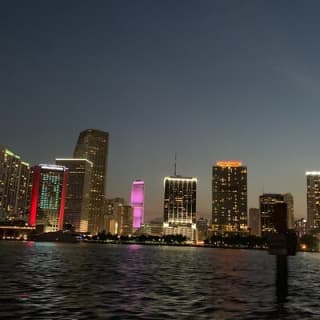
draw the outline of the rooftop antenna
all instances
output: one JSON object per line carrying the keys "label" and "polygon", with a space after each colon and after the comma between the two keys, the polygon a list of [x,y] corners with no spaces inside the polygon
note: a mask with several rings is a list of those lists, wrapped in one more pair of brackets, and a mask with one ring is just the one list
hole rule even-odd
{"label": "rooftop antenna", "polygon": [[178,175],[176,173],[176,153],[175,151],[174,165],[174,176]]}

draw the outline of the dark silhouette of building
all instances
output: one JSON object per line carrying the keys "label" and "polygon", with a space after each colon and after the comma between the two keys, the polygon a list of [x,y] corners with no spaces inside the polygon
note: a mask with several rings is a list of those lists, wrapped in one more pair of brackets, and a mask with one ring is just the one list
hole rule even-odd
{"label": "dark silhouette of building", "polygon": [[261,218],[261,234],[264,235],[268,233],[275,232],[275,229],[272,217],[276,209],[276,205],[279,203],[284,203],[284,198],[283,194],[264,194],[259,197],[260,210]]}

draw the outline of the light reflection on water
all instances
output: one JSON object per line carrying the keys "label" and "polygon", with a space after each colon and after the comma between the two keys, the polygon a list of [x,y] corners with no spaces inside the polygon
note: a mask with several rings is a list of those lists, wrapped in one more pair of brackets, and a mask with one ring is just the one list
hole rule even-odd
{"label": "light reflection on water", "polygon": [[289,281],[289,297],[285,303],[278,304],[275,297],[274,278],[275,257],[269,255],[264,251],[215,249],[180,247],[160,247],[133,245],[68,244],[20,242],[8,242],[0,241],[0,275],[1,279],[0,302],[0,319],[190,319],[320,319],[320,314],[318,310],[320,274],[319,270],[320,254],[303,253],[289,259],[290,276]]}

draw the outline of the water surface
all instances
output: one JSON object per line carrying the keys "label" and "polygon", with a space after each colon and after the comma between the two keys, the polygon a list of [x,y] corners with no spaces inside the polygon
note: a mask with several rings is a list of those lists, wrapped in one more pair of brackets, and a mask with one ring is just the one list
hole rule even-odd
{"label": "water surface", "polygon": [[125,245],[38,243],[28,242],[10,242],[0,241],[0,319],[319,319],[320,254],[303,253],[289,259],[289,296],[286,302],[278,304],[275,294],[275,256],[270,256],[264,251],[203,248]]}

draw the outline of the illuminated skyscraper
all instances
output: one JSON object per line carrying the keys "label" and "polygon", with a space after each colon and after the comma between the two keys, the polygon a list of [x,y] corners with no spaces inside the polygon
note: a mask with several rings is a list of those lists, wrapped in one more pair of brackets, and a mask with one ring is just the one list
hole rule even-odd
{"label": "illuminated skyscraper", "polygon": [[213,230],[220,233],[229,232],[239,232],[247,230],[247,167],[243,166],[241,161],[218,161],[212,169],[212,222]]}
{"label": "illuminated skyscraper", "polygon": [[137,229],[141,227],[143,225],[144,221],[144,181],[140,180],[135,180],[132,185],[131,196],[131,205],[133,208],[133,228]]}
{"label": "illuminated skyscraper", "polygon": [[21,161],[20,156],[1,146],[0,147],[0,219],[13,218],[23,218],[28,210],[30,197],[29,196],[30,190],[29,186],[30,174],[30,166],[28,163]]}
{"label": "illuminated skyscraper", "polygon": [[71,224],[76,232],[88,232],[89,203],[90,183],[92,166],[92,162],[86,159],[56,159],[56,164],[61,166],[65,166],[68,170],[68,175],[66,199],[64,218],[64,224]]}
{"label": "illuminated skyscraper", "polygon": [[30,212],[29,221],[29,225],[38,227],[38,229],[47,232],[61,230],[63,229],[64,213],[65,203],[67,188],[67,170],[64,166],[41,164],[40,165],[33,167],[33,177],[32,194]]}
{"label": "illuminated skyscraper", "polygon": [[90,186],[89,215],[89,222],[88,231],[95,235],[106,228],[103,209],[104,207],[105,190],[106,178],[109,134],[103,131],[92,129],[88,129],[80,133],[74,153],[74,158],[82,159],[86,159],[92,162],[93,165]]}
{"label": "illuminated skyscraper", "polygon": [[320,171],[310,171],[306,172],[307,182],[307,231],[313,233],[320,233]]}
{"label": "illuminated skyscraper", "polygon": [[264,194],[259,197],[260,210],[261,220],[261,232],[263,236],[267,233],[274,232],[276,231],[274,225],[272,216],[276,210],[276,204],[285,202],[284,201],[284,196],[281,194]]}
{"label": "illuminated skyscraper", "polygon": [[164,212],[163,231],[165,235],[174,234],[181,234],[185,236],[190,240],[195,241],[196,221],[196,206],[197,184],[197,178],[191,177],[184,177],[176,175],[174,176],[164,178]]}

